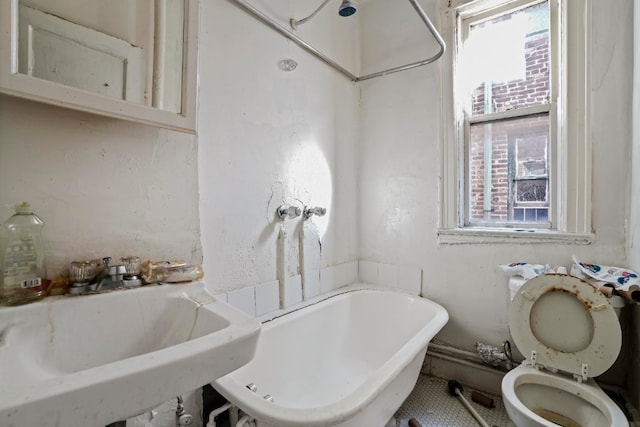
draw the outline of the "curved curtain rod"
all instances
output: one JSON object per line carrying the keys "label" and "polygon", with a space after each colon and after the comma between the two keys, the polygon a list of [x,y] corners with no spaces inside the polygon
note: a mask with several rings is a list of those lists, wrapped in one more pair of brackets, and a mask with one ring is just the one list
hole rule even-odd
{"label": "curved curtain rod", "polygon": [[433,36],[440,47],[440,51],[430,58],[366,75],[362,76],[356,76],[346,69],[322,53],[293,33],[250,4],[245,0],[228,0],[235,4],[240,8],[255,18],[298,45],[311,54],[347,77],[354,82],[358,82],[414,68],[432,63],[441,57],[445,53],[446,46],[444,41],[424,11],[416,0],[408,0],[414,8]]}

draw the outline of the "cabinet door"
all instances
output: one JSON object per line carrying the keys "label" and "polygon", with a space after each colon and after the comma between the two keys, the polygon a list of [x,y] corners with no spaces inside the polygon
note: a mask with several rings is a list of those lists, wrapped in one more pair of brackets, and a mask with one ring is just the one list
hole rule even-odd
{"label": "cabinet door", "polygon": [[19,23],[19,73],[104,95],[140,104],[147,104],[144,85],[146,71],[144,53],[142,48],[134,46],[125,41],[81,25],[70,22],[55,16],[20,4]]}
{"label": "cabinet door", "polygon": [[55,0],[28,1],[24,0],[0,0],[0,93],[58,106],[175,130],[195,133],[197,126],[197,66],[198,58],[199,0]]}

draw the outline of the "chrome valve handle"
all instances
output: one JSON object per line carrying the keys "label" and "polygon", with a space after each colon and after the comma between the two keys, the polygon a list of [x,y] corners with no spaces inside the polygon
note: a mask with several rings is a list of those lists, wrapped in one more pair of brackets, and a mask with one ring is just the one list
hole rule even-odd
{"label": "chrome valve handle", "polygon": [[311,207],[305,206],[303,215],[305,219],[309,219],[310,217],[314,215],[319,216],[324,216],[326,213],[326,208],[320,207]]}
{"label": "chrome valve handle", "polygon": [[293,219],[301,215],[302,211],[299,207],[285,205],[281,205],[277,210],[277,214],[280,219],[284,220],[288,217],[289,219]]}

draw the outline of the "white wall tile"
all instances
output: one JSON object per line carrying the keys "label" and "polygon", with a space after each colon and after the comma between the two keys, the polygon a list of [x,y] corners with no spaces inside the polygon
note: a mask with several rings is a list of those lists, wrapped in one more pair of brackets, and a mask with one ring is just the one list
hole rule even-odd
{"label": "white wall tile", "polygon": [[347,275],[346,264],[342,263],[344,264],[339,264],[334,266],[334,281],[333,288],[336,289],[347,284],[348,279]]}
{"label": "white wall tile", "polygon": [[228,297],[228,303],[233,306],[239,309],[253,317],[255,317],[256,313],[255,306],[255,289],[253,286],[249,286],[231,291],[227,293]]}
{"label": "white wall tile", "polygon": [[301,275],[290,277],[285,281],[284,292],[284,306],[287,307],[298,303],[302,301],[302,288]]}
{"label": "white wall tile", "polygon": [[398,287],[398,266],[390,264],[384,264],[380,263],[378,266],[378,279],[376,284],[388,287]]}
{"label": "white wall tile", "polygon": [[422,270],[418,267],[406,266],[399,266],[398,271],[398,287],[403,290],[407,291],[414,295],[421,295]]}
{"label": "white wall tile", "polygon": [[260,316],[274,311],[279,308],[279,281],[275,281],[263,283],[255,286],[256,312],[256,316]]}
{"label": "white wall tile", "polygon": [[336,275],[335,269],[332,265],[328,267],[325,267],[320,270],[320,293],[326,293],[334,290],[335,282],[335,273]]}
{"label": "white wall tile", "polygon": [[320,269],[310,270],[312,271],[305,272],[304,281],[304,297],[307,299],[313,298],[321,293],[320,278]]}
{"label": "white wall tile", "polygon": [[337,270],[336,272],[337,276],[336,280],[337,284],[337,287],[339,287],[358,282],[358,261],[354,261],[341,264],[336,266]]}
{"label": "white wall tile", "polygon": [[220,300],[226,303],[228,303],[228,297],[227,293],[216,293],[214,296],[215,298]]}
{"label": "white wall tile", "polygon": [[344,264],[339,264],[334,266],[334,279],[333,288],[336,289],[347,284],[348,277],[347,276],[346,264],[342,263]]}
{"label": "white wall tile", "polygon": [[369,261],[359,260],[359,281],[370,284],[378,284],[378,263],[373,262]]}

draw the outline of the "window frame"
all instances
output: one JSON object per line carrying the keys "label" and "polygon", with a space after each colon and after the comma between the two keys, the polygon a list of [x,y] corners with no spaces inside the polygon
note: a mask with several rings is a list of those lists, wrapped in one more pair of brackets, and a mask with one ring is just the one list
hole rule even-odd
{"label": "window frame", "polygon": [[[549,211],[550,228],[538,228],[503,224],[496,226],[466,225],[467,209],[466,175],[467,171],[466,146],[469,121],[464,114],[465,101],[455,86],[455,76],[458,71],[459,50],[464,30],[461,20],[491,14],[536,3],[532,0],[440,0],[440,29],[450,47],[441,62],[442,84],[442,125],[439,149],[441,156],[440,171],[438,241],[444,244],[475,243],[498,243],[524,239],[533,243],[562,241],[571,243],[588,244],[596,240],[591,228],[591,142],[589,125],[591,85],[589,55],[591,47],[591,0],[550,0],[550,30],[555,29],[557,36],[550,39],[550,59],[559,63],[557,77],[552,79],[550,104],[525,108],[531,111],[549,111],[550,131],[549,156],[551,197]],[[522,111],[509,110],[470,118],[476,123],[486,116],[492,118],[508,118],[522,115]]]}

